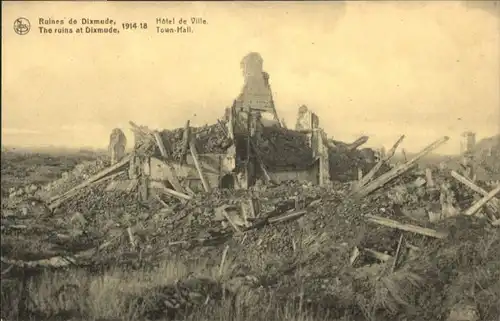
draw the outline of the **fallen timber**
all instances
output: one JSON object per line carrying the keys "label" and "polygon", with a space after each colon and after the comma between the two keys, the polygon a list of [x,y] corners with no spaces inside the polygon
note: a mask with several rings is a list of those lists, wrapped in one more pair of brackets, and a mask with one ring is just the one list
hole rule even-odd
{"label": "fallen timber", "polygon": [[449,140],[449,137],[445,136],[429,145],[416,155],[415,157],[401,165],[397,166],[386,173],[385,173],[372,181],[355,192],[356,197],[363,197],[382,187],[383,186],[394,179],[410,169],[417,161],[430,152],[441,145]]}
{"label": "fallen timber", "polygon": [[365,217],[368,221],[376,224],[398,229],[404,231],[412,232],[415,233],[440,239],[446,238],[449,233],[436,231],[435,230],[413,225],[400,223],[394,220],[372,215],[365,215]]}
{"label": "fallen timber", "polygon": [[379,160],[379,161],[372,169],[372,170],[363,177],[361,179],[358,183],[357,187],[358,191],[360,189],[372,180],[374,176],[384,163],[387,163],[389,159],[393,157],[397,148],[401,143],[405,137],[403,134],[396,142],[385,157]]}
{"label": "fallen timber", "polygon": [[[488,192],[480,187],[476,185],[471,181],[454,171],[451,171],[451,176],[453,177],[463,184],[468,187],[472,190],[482,195],[483,196],[488,196]],[[500,204],[499,200],[495,197],[492,197],[486,204],[487,208],[488,206],[492,212],[493,213],[500,213]],[[491,215],[496,219],[495,214]]]}

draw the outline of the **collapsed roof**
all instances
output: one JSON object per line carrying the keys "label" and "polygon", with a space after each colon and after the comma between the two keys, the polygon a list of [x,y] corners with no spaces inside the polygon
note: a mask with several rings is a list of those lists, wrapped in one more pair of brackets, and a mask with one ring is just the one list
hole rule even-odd
{"label": "collapsed roof", "polygon": [[[264,164],[269,170],[290,169],[305,169],[312,165],[313,159],[311,148],[308,144],[308,138],[306,134],[296,131],[283,128],[273,127],[263,127],[262,131],[261,140],[257,145],[257,149]],[[220,124],[206,125],[202,127],[191,127],[191,133],[196,139],[196,146],[199,154],[224,154],[230,145],[222,123]],[[173,160],[180,161],[183,147],[183,138],[184,128],[177,128],[172,130],[164,130],[160,131],[160,136],[165,146],[170,149]],[[158,147],[154,140],[150,139],[144,134],[138,133],[136,137],[135,151],[146,156],[159,156],[161,155]]]}
{"label": "collapsed roof", "polygon": [[[200,127],[190,127],[191,134],[196,138],[195,143],[199,154],[225,154],[228,147],[228,139],[221,124],[213,124]],[[176,161],[180,161],[183,147],[183,138],[184,128],[178,128],[170,130],[165,129],[159,132],[163,143],[166,148],[169,148],[173,159]],[[157,145],[154,140],[150,139],[147,135],[136,132],[135,151],[146,156],[160,156],[161,154]]]}
{"label": "collapsed roof", "polygon": [[261,138],[262,140],[257,147],[261,155],[262,160],[266,167],[271,170],[288,169],[292,168],[297,170],[301,169],[305,169],[311,166],[314,160],[312,150],[308,142],[308,138],[307,134],[292,130],[273,126],[273,127],[263,127]]}

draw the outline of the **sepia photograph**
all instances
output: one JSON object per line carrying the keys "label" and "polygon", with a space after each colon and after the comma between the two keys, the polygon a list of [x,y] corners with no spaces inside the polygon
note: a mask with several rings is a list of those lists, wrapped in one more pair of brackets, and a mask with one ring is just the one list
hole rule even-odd
{"label": "sepia photograph", "polygon": [[2,1],[1,186],[1,321],[288,321],[500,321],[500,1],[454,1]]}

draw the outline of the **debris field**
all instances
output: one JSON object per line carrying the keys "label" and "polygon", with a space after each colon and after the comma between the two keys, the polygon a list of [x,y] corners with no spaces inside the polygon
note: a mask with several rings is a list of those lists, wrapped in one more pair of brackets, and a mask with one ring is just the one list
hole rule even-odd
{"label": "debris field", "polygon": [[[319,187],[308,182],[293,181],[255,186],[245,190],[213,189],[209,192],[192,194],[188,200],[165,194],[156,194],[146,200],[140,198],[137,184],[125,190],[109,190],[110,183],[128,179],[126,172],[118,171],[79,189],[55,207],[51,207],[51,201],[111,166],[107,161],[84,162],[49,185],[13,192],[2,207],[2,302],[17,295],[27,295],[25,288],[47,270],[81,269],[101,273],[117,267],[134,270],[153,269],[174,260],[190,265],[203,260],[207,269],[230,270],[216,279],[189,275],[165,285],[147,288],[126,296],[127,309],[135,308],[135,319],[177,319],[200,306],[223,304],[230,297],[231,307],[251,319],[271,300],[279,306],[294,304],[301,310],[314,314],[325,314],[332,321],[349,315],[355,320],[497,320],[500,316],[500,216],[498,194],[500,188],[482,185],[457,172],[444,169],[418,169],[413,159],[398,165],[389,165],[388,161],[397,147],[397,142],[393,149],[359,179],[346,182],[334,181]],[[204,151],[222,152],[226,143],[217,126],[192,129]],[[173,156],[182,157],[182,129],[160,133],[174,148]],[[22,315],[40,315],[40,305],[32,300],[17,311]],[[274,141],[286,146],[276,129],[269,137],[269,149]],[[444,138],[431,145],[426,151],[448,140]],[[2,317],[8,320],[6,313],[2,308]]]}

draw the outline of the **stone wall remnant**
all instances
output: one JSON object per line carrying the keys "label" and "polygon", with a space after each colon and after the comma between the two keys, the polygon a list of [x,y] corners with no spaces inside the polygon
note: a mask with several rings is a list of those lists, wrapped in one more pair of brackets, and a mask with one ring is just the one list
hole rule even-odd
{"label": "stone wall remnant", "polygon": [[125,155],[125,150],[127,141],[126,137],[124,133],[121,129],[115,127],[112,131],[110,136],[109,151],[112,165],[115,164],[121,160]]}
{"label": "stone wall remnant", "polygon": [[263,60],[260,54],[255,52],[251,52],[244,57],[241,62],[240,65],[244,79],[244,86],[237,100],[237,105],[238,109],[246,110],[251,109],[274,113],[274,107],[273,107],[271,90],[269,84],[269,75],[263,71]]}

